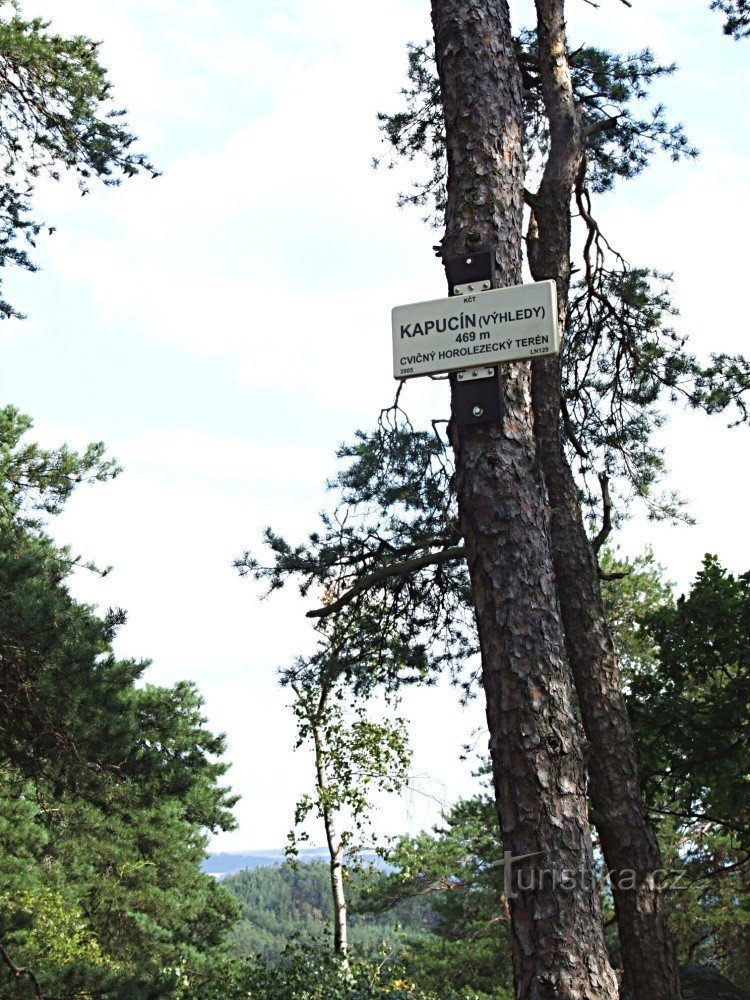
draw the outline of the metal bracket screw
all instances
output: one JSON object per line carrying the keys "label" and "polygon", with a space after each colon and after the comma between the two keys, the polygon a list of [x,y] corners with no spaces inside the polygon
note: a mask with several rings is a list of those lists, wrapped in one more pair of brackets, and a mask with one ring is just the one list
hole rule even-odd
{"label": "metal bracket screw", "polygon": [[484,414],[484,409],[480,406],[474,406],[472,412],[475,417],[480,417]]}
{"label": "metal bracket screw", "polygon": [[466,295],[475,293],[479,291],[485,291],[490,290],[491,286],[490,281],[484,280],[480,282],[475,282],[453,285],[453,293],[456,295]]}

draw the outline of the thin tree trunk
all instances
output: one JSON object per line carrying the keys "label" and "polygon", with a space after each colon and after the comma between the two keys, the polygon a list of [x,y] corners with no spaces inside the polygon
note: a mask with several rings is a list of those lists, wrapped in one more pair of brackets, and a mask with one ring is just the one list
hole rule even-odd
{"label": "thin tree trunk", "polygon": [[[521,362],[501,369],[506,408],[503,424],[451,429],[456,456],[456,484],[478,625],[498,814],[505,850],[528,858],[514,865],[510,903],[516,997],[532,1000],[614,999],[617,986],[606,956],[598,897],[591,873],[592,855],[586,811],[585,776],[572,707],[572,694],[550,550],[547,499],[532,431],[530,364]],[[467,255],[482,245],[496,248],[502,285],[520,281],[523,178],[521,89],[506,0],[432,0],[436,55],[444,105],[448,159],[448,198],[443,256]],[[562,886],[564,872],[575,874]]]}
{"label": "thin tree trunk", "polygon": [[[646,817],[639,783],[636,750],[622,693],[617,660],[602,601],[597,562],[584,529],[578,492],[565,455],[560,413],[562,370],[560,358],[550,358],[533,363],[533,397],[536,439],[552,511],[551,542],[557,588],[565,631],[567,652],[575,680],[583,724],[589,744],[590,793],[603,854],[611,878],[623,960],[625,983],[631,1000],[677,1000],[681,997],[675,952],[667,926],[663,897],[653,875],[661,866],[658,845]],[[574,102],[567,60],[563,0],[536,0],[541,82],[550,128],[550,151],[542,183],[534,202],[528,244],[530,266],[535,280],[557,280],[561,331],[564,335],[570,276],[570,203],[583,152],[580,120]]]}
{"label": "thin tree trunk", "polygon": [[344,846],[336,831],[333,812],[326,802],[328,779],[324,748],[321,743],[317,722],[313,721],[313,736],[314,740],[317,792],[321,804],[329,858],[329,870],[334,916],[334,953],[346,961],[348,949],[347,928],[347,905],[344,887],[343,866]]}

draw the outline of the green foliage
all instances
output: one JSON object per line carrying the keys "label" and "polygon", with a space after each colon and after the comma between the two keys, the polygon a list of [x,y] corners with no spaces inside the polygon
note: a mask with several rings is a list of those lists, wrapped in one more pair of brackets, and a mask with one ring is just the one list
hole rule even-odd
{"label": "green foliage", "polygon": [[4,669],[0,678],[0,704],[5,722],[0,734],[1,757],[38,782],[44,781],[58,794],[65,790],[84,791],[93,801],[108,801],[110,780],[150,782],[152,800],[164,795],[182,798],[189,820],[211,828],[230,822],[226,793],[213,786],[226,767],[214,759],[223,752],[224,741],[204,731],[200,699],[192,685],[180,684],[170,690],[136,686],[148,664],[114,658],[111,647],[117,626],[125,620],[122,611],[110,611],[103,617],[71,597],[66,580],[75,562],[68,550],[56,547],[36,522],[25,517],[25,504],[39,511],[58,512],[76,480],[107,477],[110,467],[97,448],[80,457],[66,448],[48,453],[20,441],[19,430],[30,424],[8,409],[0,423],[0,452],[5,479],[0,487],[5,513],[0,540],[0,654]]}
{"label": "green foliage", "polygon": [[287,856],[294,859],[298,853],[298,842],[310,836],[304,825],[311,815],[322,821],[329,856],[330,882],[334,915],[334,951],[345,956],[347,948],[347,898],[346,885],[351,867],[358,867],[365,836],[375,843],[371,822],[375,793],[397,793],[406,785],[411,757],[405,720],[394,713],[398,706],[398,698],[384,685],[383,697],[391,718],[378,720],[373,717],[373,694],[377,684],[368,686],[369,700],[361,695],[351,698],[347,683],[348,671],[343,670],[342,645],[348,638],[337,620],[319,628],[320,639],[318,651],[310,658],[300,658],[281,674],[281,683],[295,694],[292,706],[297,726],[296,750],[307,743],[313,752],[314,768],[313,792],[304,794],[296,803],[293,828],[288,835]]}
{"label": "green foliage", "polygon": [[[241,956],[256,954],[271,962],[280,957],[291,940],[309,944],[320,941],[333,921],[329,867],[326,863],[314,861],[245,870],[227,878],[222,884],[239,901],[242,918],[231,934],[236,953]],[[421,935],[435,920],[428,900],[407,900],[382,915],[370,913],[366,900],[367,888],[373,875],[368,866],[360,866],[359,870],[351,870],[347,884],[350,901],[349,933],[350,955],[376,960],[384,941],[398,951],[404,934]],[[330,950],[327,941],[323,946],[326,952]]]}
{"label": "green foliage", "polygon": [[104,443],[91,444],[82,455],[64,445],[54,450],[43,449],[36,443],[24,440],[24,436],[32,429],[32,420],[10,405],[0,409],[0,528],[6,528],[15,523],[29,527],[38,526],[39,522],[33,518],[33,512],[51,515],[59,513],[75,487],[80,483],[103,482],[117,475],[120,471],[116,462],[105,457]]}
{"label": "green foliage", "polygon": [[731,426],[750,422],[750,413],[748,409],[747,395],[750,390],[750,361],[741,355],[716,354],[711,357],[711,364],[704,370],[696,381],[696,392],[690,403],[704,409],[709,413],[720,413],[734,406],[737,412],[737,419]]}
{"label": "green foliage", "polygon": [[[93,179],[100,179],[108,185],[143,171],[153,176],[156,172],[143,154],[132,150],[135,139],[123,119],[124,112],[112,105],[112,86],[98,57],[99,44],[82,36],[66,37],[48,31],[49,23],[39,18],[23,19],[16,4],[0,4],[11,12],[0,16],[0,236],[0,267],[11,263],[31,270],[35,269],[28,250],[45,227],[30,215],[34,186],[40,176],[57,180],[67,171],[74,173],[83,194]],[[0,301],[0,318],[19,315],[8,301]]]}
{"label": "green foliage", "polygon": [[569,457],[578,479],[584,504],[592,511],[601,506],[600,487],[606,486],[606,503],[614,502],[614,522],[627,514],[632,498],[637,498],[654,518],[691,520],[683,511],[684,503],[676,494],[657,490],[666,470],[663,450],[654,442],[654,433],[666,423],[666,404],[680,403],[711,415],[736,410],[735,426],[747,421],[747,395],[750,390],[750,370],[744,357],[715,353],[705,363],[689,351],[687,338],[676,333],[670,323],[678,314],[670,295],[671,276],[645,268],[632,267],[611,248],[591,216],[588,192],[578,189],[576,203],[589,228],[582,269],[583,277],[571,285],[568,326],[563,344],[563,396],[561,406]]}
{"label": "green foliage", "polygon": [[[108,478],[114,468],[97,445],[80,456],[66,448],[46,452],[22,440],[31,422],[10,408],[0,412],[0,496],[3,502],[0,529],[0,703],[3,721],[0,731],[0,938],[16,965],[27,964],[49,994],[62,997],[171,997],[176,983],[199,983],[227,958],[225,939],[237,913],[231,896],[200,870],[207,840],[205,831],[231,828],[234,797],[222,786],[224,739],[206,731],[200,696],[190,682],[164,688],[141,683],[148,663],[116,659],[111,647],[122,612],[103,615],[73,599],[67,581],[76,560],[47,536],[39,513],[58,513],[76,482]],[[24,976],[17,980],[19,996],[27,996],[33,981]],[[16,981],[6,962],[0,969],[0,982]]]}
{"label": "green foliage", "polygon": [[27,922],[29,929],[23,945],[25,963],[32,967],[49,966],[61,968],[72,965],[113,965],[112,960],[104,955],[97,939],[86,923],[81,912],[70,905],[62,894],[46,887],[37,886],[33,891],[20,892],[6,903],[8,910],[22,921]]}
{"label": "green foliage", "polygon": [[715,557],[707,556],[689,595],[652,611],[643,621],[658,651],[656,664],[636,671],[631,681],[630,710],[639,739],[643,775],[650,800],[688,819],[694,818],[717,821],[734,830],[743,849],[750,850],[750,742],[747,729],[747,710],[750,698],[750,572],[736,577],[722,568]]}
{"label": "green foliage", "polygon": [[[747,708],[750,703],[748,659],[750,628],[750,575],[729,575],[713,557],[707,557],[689,595],[676,600],[651,552],[633,561],[620,558],[606,549],[601,558],[605,604],[625,674],[629,706],[641,759],[647,804],[657,824],[664,866],[670,872],[664,879],[680,961],[712,964],[740,985],[748,979],[745,941],[750,923],[750,862],[748,810]],[[427,934],[406,936],[400,957],[405,977],[429,989],[441,983],[485,989],[510,974],[506,916],[503,899],[502,848],[492,797],[484,794],[455,805],[434,832],[401,838],[387,857],[395,870],[380,877],[370,890],[367,905],[379,913],[408,898],[427,899],[435,916]],[[611,915],[611,900],[604,895],[604,912]]]}
{"label": "green foliage", "polygon": [[[247,552],[237,563],[241,572],[267,583],[272,591],[295,579],[303,596],[313,588],[323,595],[324,606],[313,612],[322,629],[335,629],[339,675],[361,695],[380,682],[390,686],[435,680],[440,669],[447,668],[468,697],[476,679],[478,644],[452,483],[453,468],[450,453],[437,434],[414,430],[403,412],[396,408],[386,411],[375,431],[358,433],[353,444],[340,447],[338,455],[346,464],[329,485],[339,500],[331,515],[322,515],[322,528],[295,547],[273,532],[266,533],[272,558],[265,566]],[[627,580],[606,589],[622,655],[642,658],[652,648],[651,640],[644,640],[628,602],[643,587],[638,599],[649,604],[667,598],[668,588],[660,581],[651,556],[622,565],[605,549],[601,554],[602,573],[627,573]]]}
{"label": "green foliage", "polygon": [[360,698],[347,698],[347,689],[341,683],[335,658],[329,656],[325,647],[319,657],[298,661],[282,674],[282,684],[295,692],[292,708],[297,724],[296,750],[307,743],[313,748],[315,762],[315,791],[300,798],[295,809],[295,829],[290,836],[289,855],[295,856],[297,839],[308,839],[308,833],[300,832],[309,816],[315,816],[324,822],[330,841],[335,823],[337,831],[336,842],[328,843],[333,852],[359,851],[365,834],[372,836],[370,821],[374,793],[398,793],[407,781],[410,755],[405,720],[394,713],[398,704],[395,698],[385,699],[390,718],[381,720],[373,718],[373,702]]}
{"label": "green foliage", "polygon": [[[250,961],[237,977],[238,993],[224,992],[217,995],[216,1000],[231,1000],[235,997],[249,997],[253,1000],[410,1000],[439,1000],[437,995],[424,992],[415,984],[408,983],[391,970],[366,961],[354,960],[345,964],[333,957],[321,957],[321,948],[314,943],[306,946],[293,945],[281,959],[271,964],[259,959]],[[439,994],[441,1000],[472,1000],[472,997],[459,997],[451,991]]]}
{"label": "green foliage", "polygon": [[447,983],[440,983],[434,990],[413,980],[401,966],[398,956],[391,953],[379,956],[379,961],[357,958],[351,959],[345,964],[334,956],[326,956],[321,942],[313,940],[305,943],[296,942],[290,945],[280,959],[269,961],[259,957],[235,965],[220,983],[209,984],[202,995],[202,1000],[236,1000],[247,998],[254,1000],[512,1000],[513,992],[499,987],[488,993],[469,987],[455,989]]}
{"label": "green foliage", "polygon": [[[590,46],[582,46],[570,52],[569,61],[574,92],[580,112],[584,134],[588,188],[597,193],[612,189],[617,179],[632,178],[643,171],[657,151],[667,153],[673,161],[697,157],[697,150],[691,146],[681,124],[672,125],[667,121],[663,104],[654,105],[646,117],[641,117],[639,105],[648,99],[650,89],[655,81],[674,74],[676,64],[659,64],[649,49],[624,56]],[[536,31],[523,30],[516,43],[524,88],[525,137],[527,158],[532,165],[539,165],[540,157],[545,158],[549,147],[548,125],[541,94]]]}
{"label": "green foliage", "polygon": [[[421,207],[430,206],[426,221],[430,221],[436,228],[441,224],[446,202],[445,133],[441,93],[435,65],[432,41],[421,44],[407,43],[407,85],[400,92],[406,106],[404,110],[389,114],[380,112],[377,116],[385,143],[400,157],[410,162],[416,162],[427,171],[427,178],[414,182],[411,192],[398,195],[398,206],[415,205]],[[394,169],[396,162],[395,158],[388,161],[388,169]],[[380,160],[376,158],[372,161],[375,167],[380,166]]]}
{"label": "green foliage", "polygon": [[508,912],[503,893],[503,850],[493,797],[483,793],[472,799],[459,801],[445,815],[442,823],[431,832],[401,838],[387,856],[394,869],[392,874],[382,876],[369,892],[370,904],[376,910],[386,909],[409,899],[428,899],[436,917],[428,935],[408,935],[401,958],[406,979],[413,978],[425,989],[437,992],[446,987],[459,991],[470,987],[483,996],[512,996],[512,971]]}
{"label": "green foliage", "polygon": [[656,560],[652,550],[648,549],[641,555],[631,559],[620,558],[612,548],[604,548],[598,556],[602,575],[602,594],[607,620],[615,642],[620,666],[626,686],[635,672],[641,673],[654,668],[657,662],[657,650],[644,622],[652,614],[673,603],[672,585],[664,580],[664,569]]}
{"label": "green foliage", "polygon": [[244,973],[243,988],[248,987],[248,996],[262,1000],[339,1000],[372,1000],[376,997],[393,995],[387,990],[383,991],[371,981],[372,969],[355,962],[345,965],[338,960],[320,957],[325,952],[315,946],[292,948],[287,955],[272,964],[259,960],[251,961]]}
{"label": "green foliage", "polygon": [[[655,105],[646,118],[638,114],[638,105],[647,99],[653,82],[674,73],[675,64],[659,64],[650,50],[623,56],[590,46],[581,46],[570,54],[571,76],[585,134],[589,186],[595,193],[611,189],[618,178],[630,178],[643,171],[656,151],[666,152],[673,160],[697,156],[681,125],[667,122],[664,105]],[[398,157],[427,166],[428,176],[415,182],[411,192],[399,195],[399,206],[410,204],[429,208],[429,220],[438,227],[442,222],[446,188],[445,139],[442,102],[431,40],[420,45],[408,44],[407,86],[400,91],[405,110],[378,116],[384,141]],[[536,30],[523,29],[515,41],[524,90],[524,129],[526,157],[533,171],[538,171],[549,149],[548,125],[541,95]]]}
{"label": "green foliage", "polygon": [[669,296],[670,276],[641,269],[623,267],[611,269],[600,255],[571,290],[569,328],[563,346],[564,382],[562,406],[571,462],[582,488],[584,503],[592,513],[600,506],[599,484],[605,482],[617,488],[620,495],[614,511],[616,521],[628,511],[622,495],[626,490],[643,502],[653,517],[683,518],[681,500],[674,494],[661,494],[656,489],[666,470],[663,450],[653,443],[653,434],[665,424],[664,397],[677,401],[678,395],[695,406],[702,402],[697,382],[703,379],[703,368],[685,348],[686,341],[667,324],[676,313]]}
{"label": "green foliage", "polygon": [[[148,998],[201,996],[201,985],[227,965],[226,936],[237,912],[231,896],[200,870],[209,831],[231,827],[233,798],[222,786],[224,739],[206,731],[201,699],[193,685],[184,682],[169,689],[142,684],[147,663],[116,659],[111,645],[125,613],[112,609],[104,615],[72,598],[68,578],[81,561],[45,534],[43,517],[59,513],[77,483],[108,480],[119,471],[98,443],[79,454],[65,446],[49,451],[25,440],[32,421],[11,406],[0,410],[0,824],[0,991],[5,995],[144,1000]],[[99,45],[81,36],[64,38],[40,18],[23,19],[18,3],[0,2],[0,264],[35,269],[29,252],[44,227],[30,216],[35,183],[73,173],[84,195],[95,178],[111,185],[140,172],[156,175],[111,99],[111,85],[98,58]],[[0,301],[0,317],[19,315],[7,301]]]}
{"label": "green foliage", "polygon": [[236,563],[240,573],[266,583],[272,592],[295,579],[303,597],[312,591],[323,596],[324,606],[308,613],[316,620],[332,666],[339,677],[351,683],[357,695],[366,695],[374,685],[394,689],[402,684],[435,679],[435,670],[446,665],[460,675],[464,662],[477,652],[477,641],[455,503],[451,487],[452,463],[448,449],[437,433],[415,431],[403,412],[396,407],[384,412],[374,432],[358,432],[353,443],[339,448],[338,456],[345,464],[329,486],[338,497],[333,513],[321,515],[321,528],[295,547],[269,529],[265,535],[272,559],[265,565],[247,551]]}
{"label": "green foliage", "polygon": [[265,582],[272,591],[295,579],[303,596],[313,591],[325,601],[325,606],[307,613],[317,621],[328,663],[338,677],[351,683],[357,695],[366,695],[374,685],[395,689],[399,684],[435,680],[435,670],[444,665],[459,666],[478,650],[467,575],[463,561],[454,497],[451,487],[452,465],[448,450],[437,434],[415,431],[401,410],[385,410],[378,427],[371,433],[358,432],[352,445],[342,445],[338,454],[345,464],[330,486],[339,498],[333,513],[321,515],[321,528],[296,547],[269,529],[265,535],[272,559],[264,565],[248,551],[235,563],[241,574]]}
{"label": "green foliage", "polygon": [[606,549],[601,560],[605,606],[625,675],[628,707],[638,742],[642,776],[649,803],[656,810],[667,809],[679,820],[715,823],[736,834],[745,851],[750,849],[750,783],[749,743],[745,723],[750,694],[750,574],[733,575],[724,569],[715,556],[707,555],[689,593],[675,600],[672,585],[664,582],[663,571],[650,551],[635,560],[621,559]]}
{"label": "green foliage", "polygon": [[750,929],[750,866],[747,851],[738,849],[737,837],[731,830],[706,822],[688,823],[664,816],[658,828],[664,867],[671,869],[673,874],[667,878],[671,926],[681,961],[715,967],[740,987],[746,986],[750,970],[747,953],[747,940]]}
{"label": "green foliage", "polygon": [[613,579],[604,586],[606,604],[625,671],[628,706],[639,752],[646,802],[657,826],[664,867],[672,872],[665,879],[673,929],[681,962],[712,964],[741,986],[748,978],[746,942],[750,918],[750,812],[747,710],[750,700],[750,574],[732,575],[722,568],[714,556],[706,556],[690,593],[675,600],[651,555],[630,564],[607,553],[602,563]]}
{"label": "green foliage", "polygon": [[226,878],[222,884],[240,903],[242,918],[233,931],[232,938],[237,953],[242,956],[257,954],[266,959],[279,958],[291,939],[311,940],[320,935],[331,918],[330,872],[327,865],[321,862],[299,863],[264,868],[248,869]]}

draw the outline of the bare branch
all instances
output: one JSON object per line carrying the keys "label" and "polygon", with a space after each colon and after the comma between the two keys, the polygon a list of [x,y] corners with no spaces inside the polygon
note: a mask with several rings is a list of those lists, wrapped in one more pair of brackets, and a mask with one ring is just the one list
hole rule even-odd
{"label": "bare branch", "polygon": [[602,495],[602,502],[603,512],[602,527],[592,542],[592,546],[595,553],[598,553],[601,548],[604,544],[612,531],[612,504],[609,489],[609,478],[603,474],[598,476]]}
{"label": "bare branch", "polygon": [[575,451],[584,461],[588,461],[590,457],[581,444],[573,426],[565,397],[561,396],[561,411],[565,433],[567,438],[572,445]]}

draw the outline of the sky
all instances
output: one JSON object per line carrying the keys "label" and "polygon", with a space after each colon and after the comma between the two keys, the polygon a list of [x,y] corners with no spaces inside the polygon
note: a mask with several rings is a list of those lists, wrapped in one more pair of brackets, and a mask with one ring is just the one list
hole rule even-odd
{"label": "sky", "polygon": [[[89,559],[115,568],[104,580],[81,572],[74,580],[75,595],[102,606],[126,607],[129,620],[117,639],[118,654],[153,660],[147,679],[164,685],[191,678],[204,694],[210,727],[228,734],[229,780],[240,799],[237,830],[214,838],[214,850],[250,850],[283,846],[296,799],[311,782],[310,759],[293,749],[294,725],[275,673],[314,640],[304,613],[310,604],[291,591],[262,601],[260,589],[234,572],[231,561],[249,547],[259,552],[261,531],[268,523],[294,540],[315,527],[337,446],[391,401],[390,308],[445,295],[443,273],[430,248],[440,235],[423,224],[419,211],[397,210],[396,193],[410,183],[409,171],[372,170],[371,158],[382,152],[375,113],[396,108],[405,70],[405,44],[430,36],[428,0],[382,0],[377,9],[343,0],[57,0],[27,0],[23,11],[50,17],[57,31],[99,39],[120,106],[162,175],[80,195],[72,182],[40,186],[36,212],[57,228],[38,248],[39,273],[5,273],[5,293],[28,318],[0,323],[0,397],[34,417],[36,438],[47,444],[103,440],[125,470],[113,483],[82,488],[53,527],[55,535]],[[592,43],[630,52],[649,45],[661,60],[681,66],[656,92],[703,152],[695,163],[660,162],[598,203],[599,216],[632,262],[672,272],[680,325],[698,352],[746,350],[748,323],[746,307],[750,109],[746,100],[750,48],[722,36],[719,17],[698,0],[602,1],[599,8],[568,0],[571,44]],[[724,419],[677,413],[660,435],[670,462],[669,484],[689,499],[695,527],[655,524],[638,515],[617,535],[622,551],[634,555],[650,544],[677,588],[687,588],[707,550],[736,572],[750,567],[747,515],[747,430],[728,430]],[[414,747],[413,788],[401,798],[379,802],[375,823],[380,833],[415,831],[437,820],[441,806],[474,789],[469,763],[459,760],[464,743],[483,747],[481,702],[461,709],[455,691],[440,687],[412,692],[406,700]],[[445,417],[449,404],[445,385],[421,379],[409,383],[403,401],[418,418]],[[531,23],[531,3],[511,4],[515,26]]]}

